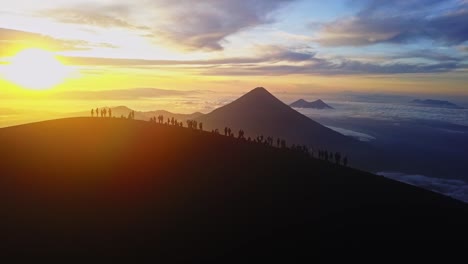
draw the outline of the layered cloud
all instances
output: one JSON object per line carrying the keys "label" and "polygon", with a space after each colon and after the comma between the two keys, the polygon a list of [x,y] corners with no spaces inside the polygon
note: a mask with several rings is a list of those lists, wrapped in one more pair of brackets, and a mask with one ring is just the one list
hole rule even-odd
{"label": "layered cloud", "polygon": [[[88,57],[65,57],[61,60],[67,64],[76,65],[101,66],[159,68],[169,66],[173,69],[192,69],[204,75],[225,76],[253,76],[270,75],[274,76],[283,75],[305,75],[309,74],[326,75],[396,74],[419,73],[435,73],[448,72],[468,67],[460,59],[437,53],[425,55],[423,51],[396,55],[390,60],[379,62],[368,62],[343,58],[329,58],[321,57],[313,51],[275,46],[261,46],[261,51],[254,56],[246,57],[234,57],[219,59],[193,60],[153,60],[131,59],[98,58]],[[420,57],[432,60],[430,63],[411,63],[398,61],[397,59]]]}
{"label": "layered cloud", "polygon": [[413,58],[424,59],[432,61],[441,62],[460,62],[467,59],[467,56],[454,56],[454,55],[436,51],[427,49],[423,49],[419,50],[414,50],[405,52],[397,53],[393,55],[388,56],[385,58],[394,59],[409,59]]}
{"label": "layered cloud", "polygon": [[[458,1],[444,0],[440,1],[428,0],[402,0],[392,1],[369,0],[365,1],[353,1],[359,3],[364,4],[360,12],[354,16],[336,19],[332,22],[323,24],[316,41],[325,46],[363,46],[381,43],[406,43],[420,39],[428,39],[446,45],[454,45],[461,44],[468,40],[468,4],[464,1]],[[445,4],[452,4],[450,9]]]}
{"label": "layered cloud", "polygon": [[[468,5],[466,1],[454,0],[398,0],[394,1],[372,0],[347,1],[359,10],[349,17],[349,12],[328,14],[327,22],[315,22],[313,29],[307,29],[308,20],[303,17],[297,7],[308,1],[290,0],[201,0],[197,1],[181,0],[144,0],[86,1],[78,0],[46,1],[40,5],[31,0],[19,0],[19,6],[31,2],[31,16],[40,17],[55,25],[50,27],[44,27],[44,31],[55,36],[77,36],[78,39],[64,39],[36,33],[42,26],[31,27],[31,32],[0,28],[0,52],[11,45],[19,49],[33,45],[57,51],[68,51],[63,59],[67,65],[96,66],[96,71],[110,67],[146,69],[165,68],[169,70],[191,71],[196,74],[215,76],[347,75],[365,75],[439,73],[465,71],[468,65],[466,42],[468,38]],[[395,45],[371,52],[362,47],[379,43],[411,43],[405,46]],[[416,40],[429,39],[431,44],[409,46]],[[298,39],[285,36],[311,36],[313,30],[317,31],[315,37]],[[355,46],[347,49],[333,49],[326,46]]]}
{"label": "layered cloud", "polygon": [[108,43],[94,42],[77,39],[71,39],[57,38],[47,35],[38,33],[16,30],[4,28],[0,28],[0,56],[8,56],[17,51],[29,48],[40,48],[55,51],[70,51],[89,50],[95,48],[117,48],[113,45]]}
{"label": "layered cloud", "polygon": [[130,59],[107,58],[93,57],[62,57],[62,59],[66,64],[75,65],[109,66],[122,66],[127,67],[150,66],[192,65],[206,65],[211,66],[222,65],[259,64],[263,63],[286,62],[298,63],[313,60],[316,54],[314,52],[306,51],[299,51],[278,46],[262,46],[256,49],[260,51],[254,56],[238,57],[230,57],[219,59],[191,60],[164,60]]}
{"label": "layered cloud", "polygon": [[41,47],[60,51],[63,50],[76,50],[83,49],[88,47],[90,43],[85,41],[77,40],[69,40],[53,38],[53,37],[36,33],[22,31],[4,28],[0,28],[0,55],[5,55],[6,50],[10,47],[14,47],[16,49],[20,49],[23,47]]}
{"label": "layered cloud", "polygon": [[160,41],[167,41],[173,44],[189,49],[218,50],[223,49],[223,43],[227,37],[248,28],[270,23],[274,21],[272,13],[286,4],[297,0],[239,0],[235,1],[227,0],[201,0],[197,1],[183,0],[154,0],[150,1],[144,0],[127,1],[119,0],[110,4],[76,5],[63,8],[55,8],[41,11],[41,13],[64,23],[82,24],[103,27],[116,27],[142,30],[141,35]]}
{"label": "layered cloud", "polygon": [[[178,43],[190,48],[201,49],[218,50],[222,49],[222,42],[229,36],[245,29],[273,22],[274,20],[271,14],[280,7],[296,0],[258,0],[256,1],[244,0],[233,1],[229,0],[203,0],[199,1],[181,0],[176,1],[170,0],[158,0],[153,2],[157,6],[164,6],[165,10],[165,22],[157,27],[155,31],[173,42]],[[176,28],[173,24],[177,24]]]}
{"label": "layered cloud", "polygon": [[133,25],[126,21],[129,10],[126,6],[115,5],[111,6],[81,5],[72,7],[48,9],[40,12],[43,15],[54,18],[56,20],[64,23],[77,24],[102,27],[116,27],[132,29],[144,29],[146,28]]}

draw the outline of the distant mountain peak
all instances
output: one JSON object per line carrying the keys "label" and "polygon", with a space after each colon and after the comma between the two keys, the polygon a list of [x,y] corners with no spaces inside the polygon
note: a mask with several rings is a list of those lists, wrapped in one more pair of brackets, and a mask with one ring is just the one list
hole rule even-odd
{"label": "distant mountain peak", "polygon": [[419,99],[416,99],[412,101],[409,103],[421,106],[433,107],[442,108],[463,109],[463,107],[461,107],[451,102],[447,101],[430,99],[423,100]]}
{"label": "distant mountain peak", "polygon": [[261,135],[285,139],[292,144],[304,144],[316,147],[324,146],[335,149],[344,149],[350,144],[354,144],[354,140],[336,132],[316,122],[304,115],[293,109],[270,93],[264,88],[260,87],[252,90],[238,99],[211,112],[197,119],[199,122],[203,122],[206,128],[211,129],[222,129],[226,127],[232,128],[233,131],[244,130],[248,136],[255,137]]}
{"label": "distant mountain peak", "polygon": [[274,97],[268,90],[263,87],[258,87],[243,95],[246,96],[261,96]]}
{"label": "distant mountain peak", "polygon": [[266,89],[262,87],[257,87],[242,96],[232,103],[237,103],[242,104],[248,106],[264,106],[265,104],[270,105],[283,105],[285,104],[278,99]]}
{"label": "distant mountain peak", "polygon": [[269,93],[267,89],[263,87],[257,87],[250,92],[264,92]]}
{"label": "distant mountain peak", "polygon": [[313,102],[309,102],[303,99],[300,99],[290,104],[291,107],[296,108],[303,108],[322,109],[334,109],[334,108],[330,106],[320,99],[317,100]]}
{"label": "distant mountain peak", "polygon": [[115,107],[110,108],[114,110],[127,111],[132,111],[132,109],[131,109],[126,106],[118,106],[116,107]]}

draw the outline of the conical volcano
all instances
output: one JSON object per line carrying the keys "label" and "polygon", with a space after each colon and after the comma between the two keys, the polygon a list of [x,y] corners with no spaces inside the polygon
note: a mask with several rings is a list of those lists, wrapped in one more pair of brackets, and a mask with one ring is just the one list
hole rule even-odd
{"label": "conical volcano", "polygon": [[317,147],[328,148],[332,150],[339,150],[346,147],[349,144],[356,141],[351,138],[347,137],[332,130],[316,122],[296,111],[278,99],[264,88],[260,87],[254,89],[231,103],[219,108],[208,114],[198,119],[209,129],[218,129],[222,130],[226,127],[230,127],[235,133],[242,128],[248,136],[254,137],[258,135],[271,136],[275,138],[281,138],[286,139],[289,144],[304,144],[313,147]]}

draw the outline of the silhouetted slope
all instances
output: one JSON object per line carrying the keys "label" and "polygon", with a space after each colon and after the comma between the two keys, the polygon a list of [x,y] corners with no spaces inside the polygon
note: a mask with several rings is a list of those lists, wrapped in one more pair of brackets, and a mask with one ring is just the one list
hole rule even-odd
{"label": "silhouetted slope", "polygon": [[324,102],[320,99],[313,102],[309,102],[304,100],[305,99],[300,99],[290,104],[291,107],[296,108],[302,108],[321,109],[335,109]]}
{"label": "silhouetted slope", "polygon": [[233,102],[217,109],[212,112],[197,119],[205,124],[206,127],[212,129],[218,128],[221,132],[226,126],[232,128],[235,134],[240,129],[245,130],[246,134],[253,137],[260,135],[278,137],[286,139],[289,144],[304,144],[315,147],[325,147],[335,151],[338,150],[347,149],[350,144],[357,143],[355,140],[340,134],[314,121],[291,108],[272,95],[265,88],[256,88]]}
{"label": "silhouetted slope", "polygon": [[[278,261],[279,256],[290,262],[297,262],[305,256],[331,257],[322,252],[329,249],[339,253],[351,248],[366,253],[370,246],[410,248],[454,244],[464,245],[467,232],[467,206],[453,199],[367,173],[308,158],[295,153],[209,133],[145,122],[120,119],[77,118],[52,121],[0,129],[0,208],[4,215],[0,219],[1,235],[0,250],[7,253],[20,252],[20,257],[30,254],[73,255],[101,254],[146,256],[156,259],[164,258],[172,261],[222,258],[221,262]],[[392,255],[400,253],[392,250]]]}

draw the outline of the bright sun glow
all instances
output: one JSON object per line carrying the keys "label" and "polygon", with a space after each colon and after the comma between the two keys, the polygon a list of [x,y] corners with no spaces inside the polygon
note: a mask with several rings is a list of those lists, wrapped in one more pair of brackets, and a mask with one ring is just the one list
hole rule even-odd
{"label": "bright sun glow", "polygon": [[28,49],[20,52],[10,59],[10,63],[5,68],[4,72],[6,79],[16,84],[28,89],[39,90],[49,89],[61,83],[70,74],[70,70],[56,59],[53,53],[44,50],[36,49]]}

